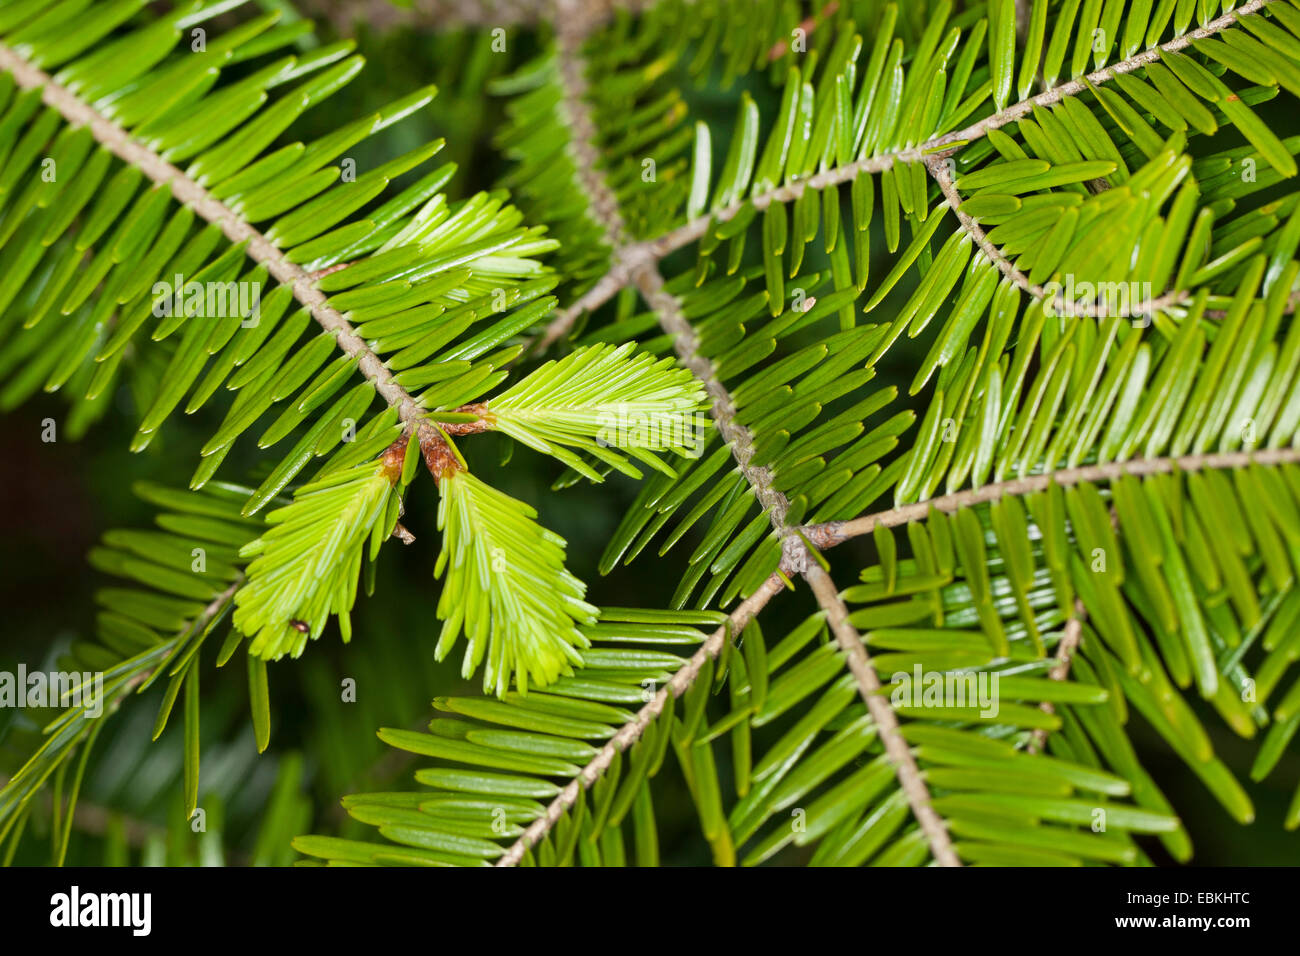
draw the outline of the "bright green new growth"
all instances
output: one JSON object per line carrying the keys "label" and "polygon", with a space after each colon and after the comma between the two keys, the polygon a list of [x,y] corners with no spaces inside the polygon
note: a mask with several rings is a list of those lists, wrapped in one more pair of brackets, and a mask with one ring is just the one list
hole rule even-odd
{"label": "bright green new growth", "polygon": [[[550,683],[583,660],[574,648],[587,646],[574,623],[592,623],[598,610],[582,601],[586,587],[564,569],[564,540],[536,524],[536,509],[498,492],[470,473],[445,433],[439,434],[449,451],[429,464],[439,475],[438,527],[445,537],[434,575],[445,578],[436,613],[445,624],[435,652],[439,661],[447,656],[463,629],[468,642],[461,673],[469,677],[486,660],[484,688],[502,696],[516,679],[520,690]],[[291,503],[265,515],[269,530],[239,551],[248,560],[247,583],[236,592],[233,625],[251,638],[249,653],[269,661],[302,654],[308,641],[319,637],[331,615],[337,616],[344,641],[352,636],[348,613],[355,602],[363,561],[371,565],[398,522],[404,490],[414,476],[421,445],[411,442],[394,446],[381,460],[330,473],[298,489]],[[653,452],[685,452],[695,437],[704,390],[689,373],[668,361],[634,353],[631,345],[583,348],[557,363],[546,363],[497,398],[434,416],[468,431],[499,430],[598,481],[603,479],[577,452],[582,452],[636,478],[642,475],[624,457],[630,455],[669,475],[675,474]]]}
{"label": "bright green new growth", "polygon": [[668,357],[657,361],[650,355],[633,352],[633,344],[618,346],[594,346],[577,350],[559,361],[549,362],[484,406],[492,427],[541,452],[552,455],[592,481],[604,480],[577,452],[582,452],[636,479],[643,474],[625,460],[629,455],[670,477],[677,473],[653,453],[668,451],[698,454],[705,437],[701,432],[713,426],[700,412],[706,407],[704,389],[698,380]]}
{"label": "bright green new growth", "polygon": [[535,510],[497,491],[466,471],[452,471],[441,479],[438,525],[445,539],[434,575],[444,580],[436,612],[445,623],[435,651],[439,661],[447,657],[463,632],[466,644],[461,673],[468,678],[485,661],[483,690],[503,697],[513,679],[522,693],[531,685],[544,687],[583,662],[578,649],[590,646],[574,624],[593,624],[599,610],[583,601],[586,586],[564,568],[564,539],[537,524]]}
{"label": "bright green new growth", "polygon": [[234,627],[250,637],[249,653],[269,661],[302,654],[308,640],[319,637],[331,615],[337,615],[344,642],[351,638],[349,612],[354,603],[363,559],[372,562],[397,522],[401,496],[383,465],[368,463],[317,480],[298,489],[291,504],[267,513],[268,531],[239,551],[241,558],[252,559],[246,570],[247,583],[235,593]]}

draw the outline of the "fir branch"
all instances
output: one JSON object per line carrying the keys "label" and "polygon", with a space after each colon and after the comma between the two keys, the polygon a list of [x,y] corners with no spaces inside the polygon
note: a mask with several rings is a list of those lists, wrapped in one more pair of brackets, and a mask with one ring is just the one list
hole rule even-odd
{"label": "fir branch", "polygon": [[636,279],[639,290],[656,316],[662,329],[673,337],[673,347],[681,364],[692,372],[703,385],[712,403],[710,413],[722,437],[731,449],[732,456],[763,509],[769,513],[773,527],[780,534],[786,534],[785,519],[789,509],[788,499],[772,487],[770,474],[766,468],[753,465],[754,441],[749,430],[735,421],[736,411],[730,394],[714,373],[713,363],[699,352],[697,336],[683,313],[679,301],[664,289],[664,281],[656,266],[647,266],[639,270]]}
{"label": "fir branch", "polygon": [[266,269],[275,280],[291,289],[294,297],[322,328],[334,334],[340,350],[357,360],[358,368],[390,406],[396,408],[409,433],[417,435],[431,471],[437,476],[436,463],[452,457],[439,430],[425,419],[425,412],[410,393],[395,381],[392,372],[339,311],[328,304],[327,296],[315,285],[315,277],[293,262],[260,231],[187,174],[135,139],[124,129],[8,47],[0,43],[0,71],[9,72],[22,90],[41,88],[44,103],[59,113],[70,125],[88,127],[97,142],[121,160],[133,166],[156,185],[168,185],[175,200],[191,208],[202,220],[218,226],[230,243],[243,244],[248,258]]}
{"label": "fir branch", "polygon": [[[171,637],[117,662],[111,671],[124,675],[102,702],[103,710],[97,718],[83,721],[77,714],[83,707],[69,708],[45,728],[46,740],[12,776],[0,783],[0,843],[9,835],[23,809],[51,774],[84,743],[84,738],[102,724],[133,691],[141,693],[152,684],[161,669],[168,668],[195,635],[201,635],[232,605],[235,595],[246,580],[245,572],[239,571],[227,586],[183,624]],[[71,734],[60,733],[59,729],[69,720],[82,722],[83,728]]]}
{"label": "fir branch", "polygon": [[910,749],[901,732],[897,717],[889,701],[881,692],[882,686],[862,639],[848,619],[849,611],[828,573],[817,562],[812,562],[803,574],[827,615],[827,621],[858,685],[860,693],[872,718],[914,816],[927,838],[933,857],[940,866],[961,866],[943,821],[931,805],[930,794]]}
{"label": "fir branch", "polygon": [[731,636],[740,633],[782,588],[784,583],[779,575],[774,574],[765,581],[763,586],[732,612],[727,621],[710,635],[691,658],[658,690],[653,699],[639,710],[633,719],[621,727],[618,731],[547,806],[544,814],[532,822],[496,863],[498,867],[518,866],[529,848],[539,844],[577,801],[581,791],[592,786],[609,768],[617,755],[639,740],[649,726],[663,711],[670,695],[678,698],[690,688],[707,662],[716,659]]}
{"label": "fir branch", "polygon": [[[1197,29],[1121,61],[1011,105],[963,129],[939,136],[915,147],[845,163],[701,215],[656,238],[644,240],[624,249],[622,257],[616,256],[609,271],[585,298],[585,311],[591,311],[609,300],[635,277],[626,267],[626,261],[659,261],[679,249],[699,241],[713,225],[729,221],[751,204],[759,212],[774,203],[794,203],[809,189],[819,190],[851,182],[860,174],[882,173],[899,163],[912,163],[944,158],[993,131],[1016,122],[1038,107],[1046,107],[1083,93],[1091,86],[1105,85],[1117,75],[1131,73],[1159,59],[1162,53],[1184,50],[1196,40],[1208,38],[1232,26],[1241,18],[1258,11],[1277,0],[1250,0],[1246,4]],[[557,339],[548,331],[549,342]]]}
{"label": "fir branch", "polygon": [[[969,215],[961,209],[962,199],[951,177],[949,167],[941,158],[931,157],[925,161],[926,168],[939,187],[948,205],[957,217],[962,227],[970,236],[984,256],[1021,289],[1037,300],[1046,300],[1049,296],[1043,286],[1031,282],[989,239],[982,227]],[[1147,316],[1186,304],[1192,298],[1188,291],[1178,290],[1150,300],[1131,304],[1130,309],[1133,318]],[[1112,306],[1104,302],[1096,302],[1086,305],[1078,305],[1074,303],[1057,303],[1058,313],[1083,318],[1101,318],[1107,315]]]}
{"label": "fir branch", "polygon": [[694,332],[676,300],[663,289],[663,281],[656,266],[646,266],[638,276],[638,286],[665,330],[671,334],[680,361],[703,381],[713,403],[711,413],[751,489],[768,515],[783,546],[779,577],[790,572],[801,573],[825,615],[876,726],[916,820],[926,834],[934,859],[944,866],[961,866],[943,823],[931,805],[929,793],[888,701],[879,694],[882,686],[862,639],[848,621],[849,611],[826,571],[809,553],[805,538],[786,525],[789,503],[786,496],[772,487],[768,469],[752,465],[753,440],[748,430],[734,421],[735,411],[730,395],[714,374],[711,362],[698,353]]}
{"label": "fir branch", "polygon": [[[797,199],[809,189],[831,188],[900,163],[924,163],[969,239],[1019,288],[1040,299],[1046,295],[993,244],[977,221],[961,211],[962,199],[943,159],[993,130],[1022,119],[1036,107],[1052,105],[1152,63],[1263,9],[1273,0],[1254,0],[1192,32],[1011,106],[966,128],[896,153],[865,158],[762,193],[691,220],[657,238],[632,242],[616,197],[603,170],[582,47],[619,8],[635,11],[650,5],[640,0],[511,0],[473,4],[443,0],[417,0],[411,17],[429,16],[454,29],[457,12],[489,19],[494,9],[522,24],[553,20],[562,103],[577,180],[609,251],[609,271],[549,323],[539,340],[543,348],[568,334],[578,318],[634,286],[672,342],[677,359],[712,399],[711,414],[739,471],[783,544],[779,570],[764,581],[666,682],[656,695],[602,747],[500,859],[498,865],[515,865],[563,819],[587,789],[613,768],[618,754],[634,745],[663,712],[670,697],[684,694],[734,635],[755,619],[793,574],[806,579],[852,675],[935,862],[960,866],[957,854],[859,632],[824,562],[809,560],[811,548],[827,548],[879,528],[889,528],[1012,496],[1033,494],[1053,487],[1138,476],[1300,462],[1300,448],[1150,458],[1073,467],[991,484],[852,519],[797,527],[788,526],[790,500],[774,487],[770,470],[754,464],[755,434],[738,421],[734,398],[719,377],[680,301],[666,290],[659,259],[704,237],[716,225],[747,211]],[[446,436],[479,433],[494,426],[487,402],[460,406],[441,427],[434,423],[315,283],[347,262],[311,274],[292,264],[264,235],[200,185],[10,49],[0,45],[0,65],[25,89],[43,88],[44,100],[73,125],[87,125],[99,142],[214,225],[290,290],[321,327],[331,332],[408,428],[406,435],[386,452],[367,482],[398,482],[410,435],[417,436],[430,469],[442,479],[444,508],[459,501],[465,515],[478,513],[468,495],[478,493]],[[1065,682],[1081,639],[1086,610],[1077,599],[1058,643],[1050,678]],[[491,517],[465,522],[455,537],[469,549],[491,544],[480,531],[505,525]],[[1179,291],[1134,306],[1138,315],[1185,305],[1189,294]],[[1023,37],[1031,4],[1014,0],[1015,23]],[[1029,752],[1042,752],[1048,733],[1039,729],[1030,736]],[[443,592],[449,606],[469,604],[450,586]],[[242,576],[203,613],[234,593]],[[398,501],[387,527],[398,534]],[[549,633],[558,632],[537,614],[530,615]],[[830,0],[820,14],[828,17],[839,4]],[[474,587],[485,595],[493,590],[480,580]],[[476,554],[475,568],[488,566],[482,554]],[[538,679],[554,679],[544,667]]]}
{"label": "fir branch", "polygon": [[1149,458],[1061,469],[1043,474],[995,483],[841,521],[834,521],[802,527],[800,532],[818,549],[830,548],[856,537],[870,533],[878,527],[891,528],[926,519],[931,509],[945,513],[955,513],[961,509],[1011,496],[1023,496],[1043,491],[1055,484],[1063,487],[1088,482],[1110,481],[1125,475],[1142,476],[1175,472],[1233,469],[1255,464],[1272,465],[1300,463],[1300,447],[1253,451],[1195,454],[1178,457]]}
{"label": "fir branch", "polygon": [[634,269],[624,253],[629,246],[625,225],[615,196],[599,166],[601,158],[596,138],[596,124],[587,100],[586,60],[582,54],[582,45],[599,23],[582,0],[555,0],[557,18],[555,40],[561,99],[560,109],[567,122],[569,137],[568,148],[574,162],[579,182],[589,202],[589,214],[598,224],[611,255],[611,269],[579,300],[556,314],[541,337],[537,347],[542,350],[566,335],[580,316],[601,304],[632,280]]}
{"label": "fir branch", "polygon": [[586,587],[565,568],[565,541],[536,522],[536,510],[488,486],[465,470],[444,475],[439,484],[438,528],[442,533],[442,548],[434,573],[443,583],[436,614],[444,623],[433,655],[443,661],[464,635],[461,676],[468,678],[484,663],[484,692],[504,696],[513,681],[522,695],[530,686],[544,687],[583,663],[580,649],[591,646],[576,625],[594,623],[599,611],[584,601]]}
{"label": "fir branch", "polygon": [[[570,34],[560,25],[557,40],[561,47],[562,81],[578,173],[616,258],[638,289],[663,330],[671,336],[678,359],[703,384],[711,402],[710,413],[741,472],[765,512],[782,544],[782,559],[775,580],[782,580],[788,572],[802,573],[831,624],[861,694],[879,728],[912,811],[927,836],[935,859],[947,867],[960,865],[941,820],[931,807],[927,790],[889,704],[879,694],[881,684],[860,637],[847,621],[848,611],[830,579],[811,557],[804,539],[785,524],[790,501],[773,487],[768,469],[753,465],[754,441],[749,430],[735,421],[736,411],[732,398],[715,374],[712,362],[699,351],[698,340],[677,299],[666,291],[656,256],[645,256],[644,247],[628,245],[618,206],[597,166],[600,157],[594,147],[594,129],[585,101],[584,61],[580,54],[580,32]],[[544,338],[545,343],[561,337],[579,313],[573,311],[551,325]],[[684,676],[683,691],[690,686],[698,672],[698,667]],[[518,863],[521,840],[506,857]],[[572,796],[555,817],[576,800],[577,786],[571,783]],[[608,760],[589,778],[588,785],[608,768]],[[611,287],[608,276],[597,283],[597,288]],[[771,577],[756,596],[775,586]],[[542,821],[550,819],[554,802]],[[674,674],[674,681],[690,668]],[[606,748],[612,761],[614,750]]]}
{"label": "fir branch", "polygon": [[588,103],[587,63],[581,49],[596,24],[588,4],[582,0],[556,0],[555,44],[560,88],[562,92],[561,111],[567,120],[569,145],[580,185],[589,202],[589,213],[601,227],[606,244],[613,250],[626,244],[626,231],[617,200],[600,167],[601,157],[597,141],[596,123]]}

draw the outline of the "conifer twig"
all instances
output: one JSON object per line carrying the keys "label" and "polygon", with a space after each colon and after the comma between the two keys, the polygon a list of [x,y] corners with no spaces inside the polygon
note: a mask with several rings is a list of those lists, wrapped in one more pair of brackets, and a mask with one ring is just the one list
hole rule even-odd
{"label": "conifer twig", "polygon": [[[927,791],[891,708],[877,693],[881,685],[860,638],[847,621],[848,611],[828,576],[810,556],[805,539],[786,524],[790,501],[773,486],[769,470],[753,464],[754,442],[750,431],[735,420],[736,410],[730,394],[715,374],[712,361],[699,351],[698,338],[675,297],[666,291],[656,258],[643,259],[627,271],[661,327],[671,338],[679,362],[703,384],[711,401],[710,414],[760,507],[766,512],[783,549],[778,571],[764,586],[764,590],[790,573],[803,574],[834,630],[852,674],[884,740],[902,788],[929,841],[936,860],[943,865],[960,865],[942,823],[931,807]],[[586,194],[594,198],[593,215],[602,225],[616,262],[644,256],[627,243],[619,209],[598,166],[600,155],[594,144],[595,128],[586,102],[585,63],[581,55],[581,33],[576,28],[572,36],[557,25],[557,41],[563,66],[561,73],[562,102],[569,121],[572,150]],[[510,858],[517,863],[523,849]],[[559,337],[549,328],[547,338]],[[685,677],[687,687],[695,675]]]}
{"label": "conifer twig", "polygon": [[692,372],[703,385],[711,401],[710,413],[720,434],[731,449],[733,458],[764,510],[769,512],[773,526],[779,532],[784,532],[789,503],[785,496],[772,487],[770,474],[766,468],[753,465],[754,441],[749,429],[735,421],[736,410],[730,393],[715,375],[712,361],[699,352],[696,333],[684,315],[678,300],[664,289],[664,281],[656,266],[651,265],[641,268],[636,277],[638,288],[658,320],[661,328],[673,338],[673,346],[680,363]]}
{"label": "conifer twig", "polygon": [[606,301],[631,281],[638,266],[649,260],[647,256],[632,253],[617,199],[599,167],[601,156],[596,142],[597,128],[586,98],[588,90],[582,46],[599,21],[584,9],[582,0],[554,0],[556,12],[555,53],[561,94],[560,107],[569,134],[568,144],[578,180],[589,203],[589,214],[599,227],[610,256],[611,268],[578,300],[555,314],[536,344],[537,350],[542,351],[567,334],[580,316]]}
{"label": "conifer twig", "polygon": [[[925,161],[926,168],[939,187],[948,205],[984,256],[1017,286],[1037,300],[1045,300],[1050,296],[1042,285],[1035,284],[1002,253],[973,218],[961,209],[962,199],[953,181],[947,164],[941,159],[931,157]],[[1184,304],[1191,298],[1187,291],[1175,291],[1151,300],[1131,304],[1128,309],[1132,317],[1147,316]],[[1111,306],[1103,301],[1079,306],[1071,302],[1057,302],[1056,306],[1060,313],[1078,317],[1102,318],[1108,314]]]}
{"label": "conifer twig", "polygon": [[803,527],[801,531],[817,549],[830,548],[856,537],[870,533],[878,527],[892,528],[927,518],[931,509],[944,513],[954,513],[964,508],[1013,496],[1023,496],[1046,490],[1054,484],[1063,487],[1089,482],[1111,481],[1126,475],[1141,477],[1156,474],[1239,468],[1254,464],[1271,465],[1300,463],[1300,447],[1249,451],[1194,454],[1176,457],[1148,458],[1075,467],[990,484],[898,507],[866,514],[850,520],[826,522]]}
{"label": "conifer twig", "polygon": [[913,813],[927,839],[933,856],[938,865],[952,867],[961,866],[944,823],[932,806],[928,788],[900,728],[897,717],[889,700],[880,693],[882,686],[861,636],[849,621],[849,611],[828,573],[817,562],[810,562],[804,576],[827,615],[827,621],[858,685],[860,692]]}
{"label": "conifer twig", "polygon": [[[703,214],[657,237],[639,242],[625,250],[626,256],[647,257],[656,261],[701,239],[713,224],[729,221],[750,205],[760,212],[773,203],[790,203],[796,201],[809,189],[819,190],[853,181],[858,175],[884,172],[899,163],[914,163],[948,156],[992,131],[1018,121],[1036,108],[1049,106],[1086,91],[1090,87],[1109,83],[1117,75],[1130,73],[1159,59],[1163,52],[1177,52],[1190,46],[1195,40],[1211,37],[1234,25],[1242,17],[1257,12],[1276,0],[1249,0],[1242,6],[1172,40],[1140,52],[1131,57],[1018,102],[960,130],[944,134],[916,146],[843,164],[738,201],[724,208]],[[585,310],[590,311],[604,304],[633,279],[627,270],[616,271],[619,264],[616,257],[607,275],[592,288],[601,290],[601,296],[586,295]]]}
{"label": "conifer twig", "polygon": [[691,658],[687,660],[637,713],[633,720],[622,726],[581,771],[547,806],[543,815],[531,823],[495,864],[499,867],[516,866],[529,849],[541,841],[576,802],[582,790],[591,786],[608,770],[616,756],[636,742],[664,709],[670,696],[679,697],[692,685],[707,662],[716,658],[731,636],[742,631],[749,623],[783,587],[784,583],[779,575],[773,573],[759,589],[732,612],[727,621],[710,635]]}
{"label": "conifer twig", "polygon": [[601,156],[597,142],[597,127],[587,101],[588,84],[585,72],[588,63],[582,53],[583,44],[596,24],[589,4],[582,0],[555,0],[556,12],[555,35],[555,55],[562,95],[560,105],[569,133],[568,147],[573,159],[579,183],[588,202],[591,216],[601,228],[606,245],[613,251],[627,244],[625,227],[616,197],[600,168]]}
{"label": "conifer twig", "polygon": [[392,372],[339,311],[328,304],[326,293],[318,288],[312,275],[292,261],[259,230],[187,174],[132,137],[130,133],[8,47],[0,43],[0,69],[12,75],[21,89],[42,89],[42,101],[61,115],[71,127],[87,126],[96,141],[115,156],[138,169],[151,183],[169,187],[175,200],[191,209],[201,220],[217,226],[231,243],[243,244],[248,258],[266,269],[271,278],[290,288],[294,297],[322,328],[333,333],[341,351],[358,360],[358,369],[390,406],[396,408],[408,431],[418,436],[432,470],[436,461],[455,458],[438,429],[427,421],[424,410],[410,393],[395,381]]}

